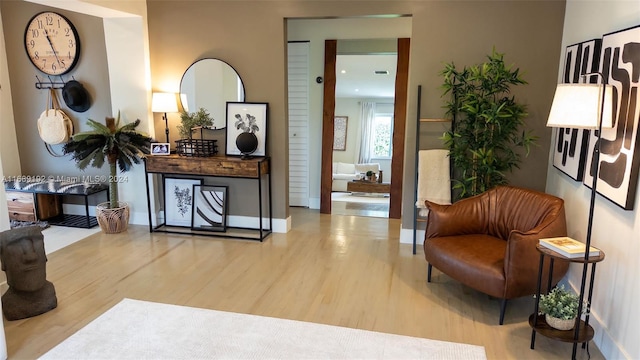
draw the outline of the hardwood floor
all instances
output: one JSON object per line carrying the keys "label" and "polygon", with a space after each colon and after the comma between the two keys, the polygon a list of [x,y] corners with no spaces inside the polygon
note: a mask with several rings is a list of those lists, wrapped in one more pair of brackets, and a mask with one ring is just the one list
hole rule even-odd
{"label": "hardwood floor", "polygon": [[[131,226],[126,233],[114,235],[96,234],[48,255],[48,279],[55,284],[59,307],[42,315],[19,321],[4,321],[9,359],[30,359],[37,358],[124,298],[135,299],[291,319],[485,346],[488,359],[568,359],[571,354],[571,344],[553,341],[538,335],[535,350],[529,349],[531,332],[527,320],[533,308],[533,298],[521,298],[510,302],[503,327],[498,325],[499,306],[498,301],[461,285],[434,269],[433,283],[426,283],[426,264],[422,254],[411,255],[411,245],[398,243],[400,221],[366,217],[320,215],[317,210],[292,208],[292,230],[286,234],[273,234],[263,242],[245,241],[163,234],[150,234],[146,226]],[[603,359],[601,353],[591,344],[591,359]],[[586,358],[586,352],[580,349],[579,358]]]}

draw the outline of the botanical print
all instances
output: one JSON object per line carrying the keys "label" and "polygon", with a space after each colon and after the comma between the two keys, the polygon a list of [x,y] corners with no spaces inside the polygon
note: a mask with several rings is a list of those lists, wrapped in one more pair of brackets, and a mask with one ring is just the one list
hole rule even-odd
{"label": "botanical print", "polygon": [[193,185],[202,185],[202,179],[176,178],[168,177],[164,179],[164,190],[165,196],[164,200],[165,220],[165,225],[170,226],[191,227],[193,206],[194,197],[193,196]]}
{"label": "botanical print", "polygon": [[258,139],[257,149],[250,155],[257,156],[266,156],[267,127],[268,107],[268,103],[227,102],[226,119],[226,155],[243,155],[236,145],[236,140],[241,133],[254,133]]}

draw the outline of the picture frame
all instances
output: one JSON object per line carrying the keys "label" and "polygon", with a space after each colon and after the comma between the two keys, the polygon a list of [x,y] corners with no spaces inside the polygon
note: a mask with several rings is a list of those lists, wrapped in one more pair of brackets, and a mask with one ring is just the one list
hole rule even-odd
{"label": "picture frame", "polygon": [[170,143],[152,143],[150,147],[150,151],[151,155],[169,155],[170,153]]}
{"label": "picture frame", "polygon": [[[229,156],[266,156],[268,113],[268,103],[230,102],[226,102],[226,150],[225,154]],[[241,134],[246,132],[253,133],[257,139],[257,145],[254,151],[246,152],[241,151],[236,144],[236,140]]]}
{"label": "picture frame", "polygon": [[193,206],[193,186],[202,184],[203,180],[200,178],[188,178],[164,177],[164,199],[165,225],[169,226],[184,227],[191,227]]}
{"label": "picture frame", "polygon": [[222,232],[226,232],[226,222],[228,202],[227,199],[228,187],[215,185],[193,185],[193,192],[194,196],[192,216],[191,226],[193,230]]}
{"label": "picture frame", "polygon": [[[597,192],[625,210],[633,210],[640,168],[640,139],[638,135],[640,118],[640,107],[633,104],[640,104],[640,92],[635,91],[640,85],[640,81],[633,74],[637,69],[619,64],[638,64],[640,60],[640,53],[628,50],[637,46],[640,35],[640,26],[633,27],[603,35],[600,65],[600,72],[608,77],[606,82],[614,88],[614,104],[618,103],[613,119],[614,128],[608,129],[603,129],[600,135],[593,131],[590,139],[584,179],[583,184],[590,188],[593,183],[593,176],[595,168],[599,165],[600,169],[598,173]],[[593,157],[596,143],[600,143],[600,164],[593,163]],[[627,54],[623,61],[623,54]]]}
{"label": "picture frame", "polygon": [[[590,130],[570,128],[559,128],[555,130],[554,143],[553,166],[571,178],[576,181],[583,181],[586,164],[590,135]],[[590,75],[586,80],[583,75],[599,71],[601,44],[601,39],[592,39],[586,41],[567,46],[565,53],[563,76],[563,83],[596,83],[600,80],[597,75]]]}
{"label": "picture frame", "polygon": [[348,120],[348,116],[334,116],[333,137],[333,151],[345,151],[346,149],[347,136]]}

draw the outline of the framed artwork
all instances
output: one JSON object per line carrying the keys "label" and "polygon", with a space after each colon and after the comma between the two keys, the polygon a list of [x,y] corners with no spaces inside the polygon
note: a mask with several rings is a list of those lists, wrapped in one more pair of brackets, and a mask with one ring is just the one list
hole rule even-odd
{"label": "framed artwork", "polygon": [[152,142],[150,151],[152,155],[169,155],[170,153],[170,144],[168,143],[153,143]]}
{"label": "framed artwork", "polygon": [[226,231],[227,199],[227,186],[193,185],[193,191],[194,197],[192,217],[192,229],[196,230],[213,231],[218,231],[222,232]]}
{"label": "framed artwork", "polygon": [[193,185],[202,185],[202,179],[184,178],[178,178],[164,177],[164,193],[165,224],[168,226],[191,227],[193,204]]}
{"label": "framed artwork", "polygon": [[[243,155],[266,156],[267,131],[268,103],[227,102],[226,117],[226,155]],[[244,133],[253,133],[257,139],[257,144],[255,144],[255,150],[248,152],[241,150],[237,145],[237,139]]]}
{"label": "framed artwork", "polygon": [[[596,166],[600,166],[597,182],[597,192],[626,210],[632,210],[636,192],[640,162],[638,135],[638,127],[640,119],[640,93],[638,89],[640,85],[638,74],[640,70],[640,52],[636,51],[640,46],[640,26],[635,27],[604,35],[602,39],[601,64],[600,70],[609,85],[613,85],[613,100],[614,108],[613,121],[614,127],[610,129],[603,129],[601,134],[592,133],[589,145],[587,164],[583,183],[590,188],[593,183],[593,176]],[[593,163],[593,154],[596,142],[600,142],[600,164]]]}
{"label": "framed artwork", "polygon": [[[586,164],[588,144],[590,137],[590,130],[566,128],[559,128],[555,131],[553,165],[558,169],[576,181],[583,181]],[[599,71],[601,39],[593,39],[591,40],[567,46],[565,53],[564,69],[563,74],[563,83],[596,83],[600,80],[597,75],[591,75],[586,78],[582,75]]]}
{"label": "framed artwork", "polygon": [[334,119],[333,144],[333,151],[345,151],[346,149],[347,132],[348,118],[347,116],[335,116]]}

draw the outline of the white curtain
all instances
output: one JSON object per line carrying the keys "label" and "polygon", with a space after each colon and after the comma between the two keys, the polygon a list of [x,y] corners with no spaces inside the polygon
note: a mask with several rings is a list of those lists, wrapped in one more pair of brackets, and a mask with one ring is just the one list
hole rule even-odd
{"label": "white curtain", "polygon": [[369,102],[361,101],[360,121],[361,136],[359,140],[358,154],[357,163],[370,163],[371,157],[371,146],[373,122],[375,117],[376,107],[376,102]]}

